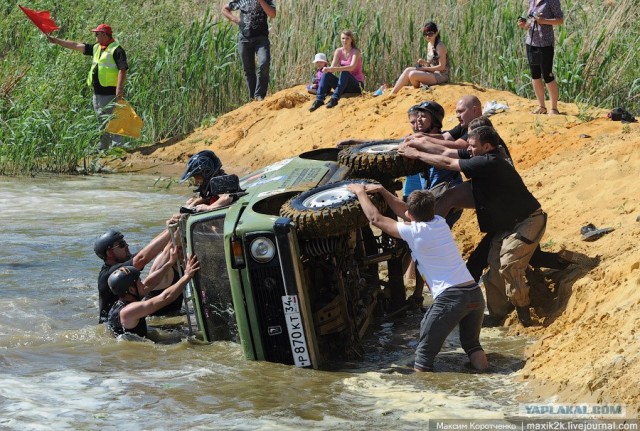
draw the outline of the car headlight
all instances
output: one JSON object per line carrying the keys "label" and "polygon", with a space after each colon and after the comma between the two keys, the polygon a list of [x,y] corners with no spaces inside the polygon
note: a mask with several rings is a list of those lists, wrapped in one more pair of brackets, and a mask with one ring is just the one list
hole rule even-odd
{"label": "car headlight", "polygon": [[250,254],[254,260],[260,263],[266,263],[272,260],[275,255],[275,251],[276,251],[274,243],[269,239],[264,237],[260,237],[253,240],[250,245]]}

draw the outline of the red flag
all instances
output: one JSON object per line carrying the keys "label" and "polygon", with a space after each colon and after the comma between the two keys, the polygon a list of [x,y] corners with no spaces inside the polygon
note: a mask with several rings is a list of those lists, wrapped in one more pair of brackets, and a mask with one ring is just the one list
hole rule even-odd
{"label": "red flag", "polygon": [[56,24],[51,18],[49,11],[35,11],[24,7],[19,5],[20,8],[27,16],[43,33],[48,34],[60,28]]}

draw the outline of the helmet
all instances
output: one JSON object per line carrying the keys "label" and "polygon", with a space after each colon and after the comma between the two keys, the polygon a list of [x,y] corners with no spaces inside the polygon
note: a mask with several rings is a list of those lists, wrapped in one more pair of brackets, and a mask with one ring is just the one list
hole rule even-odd
{"label": "helmet", "polygon": [[140,271],[133,266],[124,266],[114,271],[108,278],[108,284],[111,291],[117,296],[121,296],[127,293],[130,286],[132,286],[140,277]]}
{"label": "helmet", "polygon": [[121,240],[125,237],[120,232],[113,229],[110,229],[96,240],[94,243],[94,251],[98,257],[105,261],[107,249],[117,241]]}
{"label": "helmet", "polygon": [[186,169],[179,181],[181,183],[185,182],[194,175],[202,175],[206,182],[218,173],[222,167],[222,163],[212,150],[204,150],[197,153],[190,158],[187,164]]}
{"label": "helmet", "polygon": [[438,129],[442,128],[442,123],[445,113],[444,109],[441,105],[434,101],[426,101],[416,105],[412,109],[419,111],[429,112],[431,115],[433,126],[438,128]]}

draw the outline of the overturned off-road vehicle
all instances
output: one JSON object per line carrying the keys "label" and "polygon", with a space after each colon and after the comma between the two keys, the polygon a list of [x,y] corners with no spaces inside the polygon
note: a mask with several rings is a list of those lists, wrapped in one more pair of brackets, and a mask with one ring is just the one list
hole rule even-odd
{"label": "overturned off-road vehicle", "polygon": [[[419,171],[416,165],[396,154],[397,142],[383,141],[336,149],[315,150],[269,165],[242,178],[239,183],[240,192],[232,205],[209,212],[190,215],[181,221],[181,232],[188,252],[198,256],[201,266],[187,294],[197,326],[196,336],[204,341],[231,340],[241,342],[246,359],[270,361],[302,367],[325,368],[335,361],[356,359],[363,354],[361,340],[373,319],[400,307],[405,299],[401,261],[406,251],[405,243],[382,234],[375,235],[361,209],[356,197],[345,188],[349,183],[378,181],[390,189],[398,187],[395,178]],[[387,211],[385,203],[374,196],[374,203],[383,212]],[[382,279],[379,273],[381,263],[386,263],[388,274]],[[384,166],[394,165],[392,174],[385,172]],[[371,160],[377,160],[384,169],[377,169]]]}

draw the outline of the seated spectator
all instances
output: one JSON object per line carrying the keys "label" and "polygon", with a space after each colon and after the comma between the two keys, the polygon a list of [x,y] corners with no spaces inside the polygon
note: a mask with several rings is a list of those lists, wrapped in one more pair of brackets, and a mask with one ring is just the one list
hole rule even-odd
{"label": "seated spectator", "polygon": [[315,65],[316,69],[312,77],[312,83],[306,86],[307,90],[310,94],[317,94],[317,90],[321,79],[323,74],[323,69],[328,65],[327,56],[323,53],[316,53],[313,63]]}
{"label": "seated spectator", "polygon": [[422,83],[429,86],[449,82],[449,67],[447,55],[447,49],[441,40],[439,31],[437,25],[433,22],[428,22],[423,28],[423,35],[428,41],[427,50],[427,59],[420,58],[415,67],[408,67],[402,72],[390,94],[394,95],[404,86],[412,85],[415,88],[419,88]]}
{"label": "seated spectator", "polygon": [[[346,93],[361,94],[364,84],[364,76],[362,68],[362,59],[360,51],[357,47],[354,34],[351,30],[344,30],[341,34],[342,47],[335,50],[332,65],[323,69],[323,74],[318,87],[316,99],[309,109],[312,112],[324,105],[324,100],[330,90],[335,89],[329,101],[326,105],[327,108],[332,108],[336,106],[340,97]],[[339,77],[333,74],[338,73]]]}

